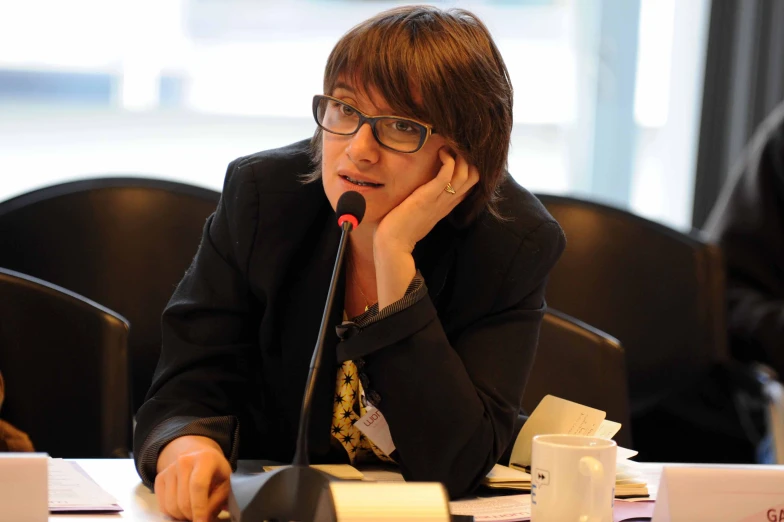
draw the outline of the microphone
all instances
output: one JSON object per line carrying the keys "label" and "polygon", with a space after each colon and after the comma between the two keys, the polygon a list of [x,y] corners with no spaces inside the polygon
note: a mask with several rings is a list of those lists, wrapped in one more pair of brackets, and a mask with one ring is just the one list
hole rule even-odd
{"label": "microphone", "polygon": [[296,450],[292,465],[297,466],[309,466],[307,437],[313,393],[322,355],[325,337],[329,326],[328,322],[330,317],[336,289],[342,266],[348,235],[363,219],[366,206],[365,198],[359,193],[355,191],[346,191],[339,199],[336,206],[336,213],[338,217],[338,224],[342,229],[340,241],[321,324],[320,330],[314,350],[306,383],[306,388],[302,403]]}
{"label": "microphone", "polygon": [[295,455],[291,466],[285,466],[274,471],[251,476],[232,475],[229,508],[232,522],[268,520],[335,520],[335,506],[331,497],[329,483],[338,480],[332,476],[309,467],[307,434],[315,386],[337,286],[341,270],[349,233],[359,225],[364,216],[366,205],[365,199],[359,192],[347,191],[339,198],[336,209],[337,221],[342,231],[320,328],[310,365],[302,402]]}
{"label": "microphone", "polygon": [[[336,208],[336,213],[338,216],[338,225],[343,227],[344,223],[349,222],[353,227],[349,229],[349,233],[353,228],[357,228],[359,224],[363,219],[366,207],[366,202],[363,196],[359,193],[355,191],[347,191],[338,200]],[[340,252],[338,255],[341,256]]]}

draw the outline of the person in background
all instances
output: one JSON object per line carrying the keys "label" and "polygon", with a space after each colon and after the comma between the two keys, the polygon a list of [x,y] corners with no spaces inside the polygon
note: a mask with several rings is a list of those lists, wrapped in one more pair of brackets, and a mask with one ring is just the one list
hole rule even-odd
{"label": "person in background", "polygon": [[[146,486],[154,487],[162,512],[177,519],[207,520],[227,501],[229,475],[240,457],[292,462],[304,386],[323,311],[340,234],[334,207],[347,190],[362,192],[367,204],[364,220],[351,235],[331,322],[337,333],[327,336],[319,379],[316,383],[309,437],[311,463],[395,462],[407,480],[443,482],[452,498],[472,491],[513,441],[514,430],[545,307],[544,292],[547,276],[566,244],[562,230],[535,197],[512,180],[506,170],[512,123],[512,88],[504,62],[484,24],[470,12],[411,5],[383,12],[353,28],[338,41],[327,61],[322,92],[311,101],[317,130],[312,139],[237,159],[229,165],[219,206],[206,224],[199,250],[162,316],[162,354],[146,401],[138,413],[133,445],[137,469]],[[354,423],[374,407],[386,418],[394,448],[383,450]]]}
{"label": "person in background", "polygon": [[721,245],[726,260],[728,322],[731,349],[734,357],[741,361],[760,361],[772,367],[780,376],[784,376],[784,104],[780,104],[760,126],[750,142],[729,181],[725,186],[710,216],[705,228],[709,236]]}
{"label": "person in background", "polygon": [[[33,452],[34,448],[29,436],[6,421],[0,418],[0,452]],[[2,407],[5,397],[5,383],[1,372],[0,375],[0,414],[2,414]]]}

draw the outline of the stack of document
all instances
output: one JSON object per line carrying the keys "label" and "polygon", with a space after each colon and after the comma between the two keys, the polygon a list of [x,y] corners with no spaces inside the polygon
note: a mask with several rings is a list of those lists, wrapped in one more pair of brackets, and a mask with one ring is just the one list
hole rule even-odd
{"label": "stack of document", "polygon": [[482,481],[483,486],[495,489],[509,489],[531,491],[531,476],[529,473],[498,464],[496,464]]}
{"label": "stack of document", "polygon": [[645,498],[649,497],[649,493],[645,479],[640,472],[632,467],[625,464],[627,461],[623,461],[619,458],[616,471],[616,481],[615,494],[616,498],[624,499]]}
{"label": "stack of document", "polygon": [[[537,435],[550,434],[567,434],[589,436],[610,439],[621,429],[621,424],[607,420],[605,412],[547,394],[526,421],[515,442],[510,460],[510,467],[496,465],[482,483],[491,488],[531,490],[531,481],[530,470],[533,438]],[[636,451],[618,447],[616,478],[616,498],[648,497],[647,485],[643,478],[630,467],[623,465],[628,459],[636,455]]]}
{"label": "stack of document", "polygon": [[[505,489],[525,491],[531,491],[531,476],[529,473],[501,465],[495,465],[494,467],[483,480],[482,484],[488,488],[497,489]],[[625,498],[647,497],[648,493],[647,486],[640,476],[631,470],[627,471],[622,471],[619,469],[616,475],[616,481],[615,494],[616,498],[624,499]]]}

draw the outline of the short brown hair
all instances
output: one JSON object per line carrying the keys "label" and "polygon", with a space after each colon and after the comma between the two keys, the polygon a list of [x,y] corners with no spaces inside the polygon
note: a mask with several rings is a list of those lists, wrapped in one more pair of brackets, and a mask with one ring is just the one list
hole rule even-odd
{"label": "short brown hair", "polygon": [[[340,39],[329,56],[324,75],[324,94],[332,94],[340,77],[348,77],[359,90],[364,85],[373,87],[398,115],[410,117],[433,125],[452,147],[480,170],[480,180],[469,195],[453,212],[453,219],[458,225],[467,224],[484,210],[500,218],[496,206],[499,185],[505,179],[512,123],[513,90],[506,66],[486,27],[474,14],[462,9],[443,10],[430,6],[405,6],[385,11],[355,26]],[[321,177],[321,143],[322,131],[318,128],[313,138],[311,150],[316,168],[306,181],[315,181]]]}

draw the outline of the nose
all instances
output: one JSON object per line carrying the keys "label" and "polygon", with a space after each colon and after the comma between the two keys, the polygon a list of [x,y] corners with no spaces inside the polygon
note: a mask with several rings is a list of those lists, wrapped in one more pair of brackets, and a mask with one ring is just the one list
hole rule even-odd
{"label": "nose", "polygon": [[351,160],[357,165],[364,164],[373,164],[378,161],[380,152],[380,144],[375,140],[370,123],[364,123],[357,132],[352,136],[347,148],[347,152]]}

